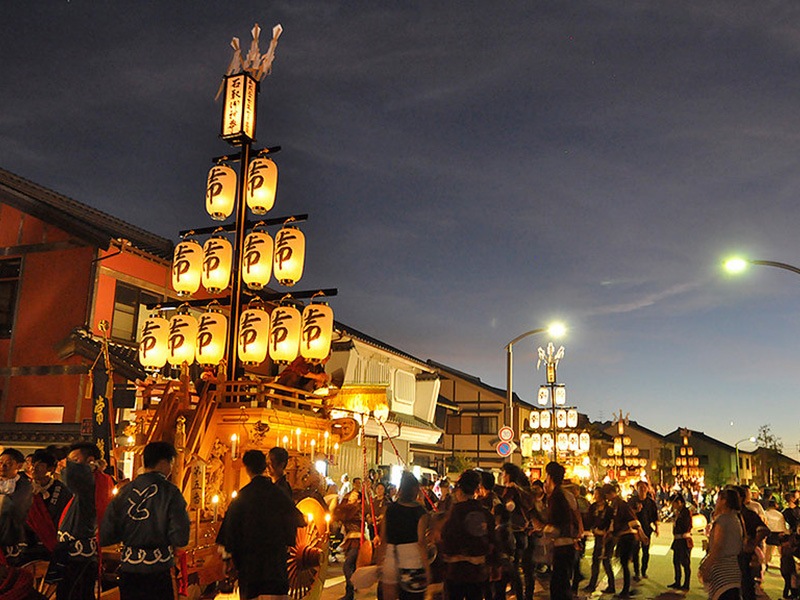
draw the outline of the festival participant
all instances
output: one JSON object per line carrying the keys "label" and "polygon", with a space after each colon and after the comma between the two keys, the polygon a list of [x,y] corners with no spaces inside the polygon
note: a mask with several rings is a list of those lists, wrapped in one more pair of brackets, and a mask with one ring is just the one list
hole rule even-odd
{"label": "festival participant", "polygon": [[242,456],[242,462],[251,481],[241,489],[229,506],[217,538],[217,543],[221,545],[230,573],[235,569],[238,573],[240,597],[244,600],[261,597],[287,596],[289,590],[287,563],[287,548],[295,543],[297,529],[305,525],[304,518],[287,495],[264,474],[268,464],[265,455],[260,450],[249,450]]}
{"label": "festival participant", "polygon": [[356,567],[361,541],[361,527],[362,507],[360,493],[354,490],[343,500],[339,503],[334,511],[333,517],[341,523],[344,535],[344,539],[340,546],[340,550],[344,553],[343,572],[346,584],[345,593],[341,600],[353,600],[355,591],[351,579]]}
{"label": "festival participant", "polygon": [[573,597],[572,588],[572,578],[575,559],[575,540],[577,533],[580,528],[577,504],[574,496],[562,488],[565,471],[564,467],[556,462],[552,461],[545,466],[545,491],[547,495],[547,508],[545,516],[547,527],[554,539],[552,573],[550,585],[550,599],[555,600],[569,600]]}
{"label": "festival participant", "polygon": [[30,479],[22,471],[25,461],[23,454],[14,448],[5,448],[0,455],[0,544],[10,565],[18,565],[28,546],[27,531],[25,524],[28,512],[32,504],[32,485]]}
{"label": "festival participant", "polygon": [[771,558],[775,547],[780,547],[782,538],[788,533],[787,525],[783,514],[779,511],[777,502],[774,498],[770,497],[765,515],[770,532],[766,540],[766,550],[764,560],[767,569],[769,569]]}
{"label": "festival participant", "polygon": [[402,474],[397,501],[387,506],[380,537],[385,543],[382,574],[383,594],[384,600],[422,600],[430,580],[426,536],[429,518],[425,507],[417,501],[420,484],[414,475],[407,471]]}
{"label": "festival participant", "polygon": [[647,571],[649,564],[650,553],[649,555],[651,537],[654,532],[658,537],[658,507],[650,492],[649,486],[646,481],[639,481],[636,486],[638,496],[640,503],[640,507],[636,515],[641,527],[643,538],[641,541],[641,570],[638,569],[638,556],[634,563],[636,573],[641,573],[641,578],[647,578]]}
{"label": "festival participant", "polygon": [[756,550],[767,537],[769,530],[759,513],[751,508],[752,501],[749,488],[745,486],[738,486],[734,489],[738,492],[741,505],[740,515],[744,525],[745,534],[743,548],[739,558],[739,565],[742,573],[741,594],[743,600],[755,600],[757,595],[756,588],[756,583],[761,577],[761,562]]}
{"label": "festival participant", "polygon": [[97,497],[98,489],[96,473],[97,461],[102,457],[99,448],[91,442],[80,442],[71,446],[65,465],[61,472],[62,481],[73,496],[60,521],[58,532],[58,541],[51,566],[56,562],[61,577],[57,587],[57,600],[90,600],[94,598],[94,591],[98,575],[97,529],[98,515],[98,504]]}
{"label": "festival participant", "polygon": [[151,442],[145,446],[143,453],[144,472],[120,490],[107,509],[100,527],[99,537],[101,547],[122,542],[119,572],[119,588],[121,600],[174,600],[171,570],[174,564],[174,550],[188,544],[190,533],[190,521],[183,496],[178,488],[168,480],[177,452],[169,442]]}
{"label": "festival participant", "polygon": [[629,504],[620,497],[618,488],[612,487],[607,495],[613,514],[611,532],[615,539],[617,556],[619,560],[623,574],[623,588],[620,593],[619,597],[631,597],[631,577],[630,566],[633,550],[636,543],[637,533],[635,528],[637,523],[635,515]]}
{"label": "festival participant", "polygon": [[[691,575],[691,553],[692,545],[691,531],[692,523],[690,511],[686,506],[685,500],[682,494],[677,493],[672,496],[671,500],[673,513],[676,517],[673,526],[673,541],[671,547],[673,555],[674,582],[666,587],[674,589],[689,590]],[[681,570],[685,576],[681,585]]]}
{"label": "festival participant", "polygon": [[57,462],[56,458],[46,450],[38,449],[32,454],[33,501],[27,517],[27,524],[34,532],[36,539],[36,547],[32,549],[30,555],[31,559],[40,558],[49,559],[57,543],[57,531],[59,522],[64,510],[72,497],[71,493],[60,480],[56,479],[53,475]]}
{"label": "festival participant", "polygon": [[280,447],[274,447],[269,450],[268,457],[268,464],[267,464],[269,476],[273,483],[281,489],[292,499],[293,495],[292,489],[285,476],[285,471],[288,464],[289,455],[287,449]]}
{"label": "festival participant", "polygon": [[367,516],[370,526],[371,535],[373,540],[381,540],[380,533],[382,530],[382,525],[387,508],[391,503],[386,494],[386,485],[379,481],[374,484],[374,495],[371,500],[371,504],[369,512]]}
{"label": "festival participant", "polygon": [[743,542],[743,530],[738,512],[740,501],[738,494],[733,489],[723,489],[719,493],[715,508],[709,539],[709,549],[699,568],[699,576],[707,591],[710,600],[738,600],[742,577],[738,562],[738,557],[741,551]]}
{"label": "festival participant", "polygon": [[492,541],[494,537],[494,517],[474,497],[481,480],[479,474],[473,470],[467,470],[459,477],[454,493],[454,503],[441,531],[442,548],[446,565],[445,594],[448,600],[479,600],[483,597],[489,575],[487,558],[492,548]]}
{"label": "festival participant", "polygon": [[532,565],[525,560],[528,541],[528,535],[527,531],[529,524],[528,509],[532,503],[532,496],[530,488],[530,481],[519,466],[512,463],[504,463],[501,468],[501,474],[503,486],[498,493],[500,500],[506,507],[510,515],[510,523],[515,539],[515,568],[512,574],[511,584],[517,599],[524,596],[523,578],[519,575],[522,570],[526,580],[532,579],[532,575],[527,572],[532,570]]}
{"label": "festival participant", "polygon": [[505,600],[507,586],[511,582],[513,573],[516,568],[514,563],[515,545],[515,538],[511,529],[509,513],[503,504],[499,503],[493,506],[493,513],[495,517],[495,533],[491,585],[492,591],[491,600]]}
{"label": "festival participant", "polygon": [[[613,539],[608,535],[611,524],[612,513],[606,501],[605,486],[597,486],[594,492],[594,501],[590,506],[586,526],[592,533],[594,537],[594,545],[592,555],[590,581],[582,590],[590,594],[595,591],[598,581],[601,562],[607,577],[608,587],[613,594],[615,585],[611,559],[613,552]],[[611,540],[610,548],[606,548],[607,540]]]}

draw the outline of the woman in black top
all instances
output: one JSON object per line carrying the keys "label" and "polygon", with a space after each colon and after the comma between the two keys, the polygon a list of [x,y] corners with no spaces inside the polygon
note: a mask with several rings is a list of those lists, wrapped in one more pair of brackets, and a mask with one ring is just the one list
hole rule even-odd
{"label": "woman in black top", "polygon": [[415,500],[421,486],[412,473],[404,472],[401,481],[397,501],[387,506],[383,521],[381,538],[384,542],[385,550],[382,577],[384,600],[415,600],[423,598],[430,578],[427,552],[426,533],[428,525],[428,515],[424,507]]}

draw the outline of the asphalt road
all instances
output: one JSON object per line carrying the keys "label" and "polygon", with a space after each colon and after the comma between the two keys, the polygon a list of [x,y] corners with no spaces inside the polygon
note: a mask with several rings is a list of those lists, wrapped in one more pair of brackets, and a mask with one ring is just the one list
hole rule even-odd
{"label": "asphalt road", "polygon": [[[688,592],[671,590],[665,586],[673,582],[672,554],[669,548],[671,541],[671,523],[660,527],[661,535],[652,539],[650,556],[651,554],[648,578],[632,585],[637,598],[660,600],[700,600],[708,598],[697,577],[697,570],[700,560],[705,554],[702,548],[703,534],[694,534],[694,548],[692,554],[692,575],[691,588]],[[335,563],[330,565],[321,600],[337,600],[344,595],[344,580],[341,569],[341,564]],[[764,574],[762,588],[758,590],[761,598],[781,599],[783,582],[777,568],[777,558],[773,556],[773,565]],[[596,591],[590,596],[591,600],[612,600],[612,595],[602,595],[599,590],[605,588],[605,576],[601,575]],[[364,600],[376,598],[376,585],[369,589],[356,591],[356,600]],[[590,563],[591,541],[586,556],[582,562],[582,573],[588,578]],[[622,590],[622,579],[619,565],[614,561],[614,568],[616,575],[616,590]],[[536,598],[548,598],[550,593],[545,589],[539,590],[537,585]],[[579,591],[579,597],[587,599],[586,593]],[[513,595],[509,590],[508,597],[512,599]]]}

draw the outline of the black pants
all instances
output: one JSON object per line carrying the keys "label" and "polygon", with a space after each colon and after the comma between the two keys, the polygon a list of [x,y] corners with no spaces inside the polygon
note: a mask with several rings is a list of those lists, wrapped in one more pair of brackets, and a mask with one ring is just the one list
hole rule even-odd
{"label": "black pants", "polygon": [[571,587],[573,571],[575,560],[575,549],[573,545],[568,545],[564,546],[555,546],[553,553],[553,562],[550,586],[550,600],[572,600],[573,596]]}
{"label": "black pants", "polygon": [[343,571],[346,581],[346,592],[345,597],[352,598],[355,591],[351,582],[351,578],[356,569],[359,550],[359,546],[354,545],[348,549],[345,555],[345,559],[343,565]]}
{"label": "black pants", "polygon": [[742,600],[755,600],[756,596],[755,585],[755,576],[751,564],[753,560],[754,554],[753,552],[743,552],[739,554],[738,559],[739,564],[742,575],[741,596]]}
{"label": "black pants", "polygon": [[636,539],[634,534],[624,534],[619,539],[617,543],[617,552],[623,575],[623,588],[621,591],[622,595],[630,592],[631,576],[630,569],[630,565],[636,543]]}
{"label": "black pants", "polygon": [[528,555],[527,551],[528,545],[528,535],[524,532],[515,530],[514,535],[516,548],[514,558],[514,564],[512,569],[510,582],[515,596],[520,600],[524,597],[524,593],[523,582],[521,573],[531,568],[525,564],[525,559]]}
{"label": "black pants", "polygon": [[651,535],[647,535],[648,543],[640,543],[641,551],[641,574],[643,577],[646,576],[649,563],[650,553],[649,555]]}
{"label": "black pants", "polygon": [[64,566],[63,579],[57,583],[56,600],[95,600],[95,588],[98,578],[98,563],[95,561],[77,561],[67,560]]}
{"label": "black pants", "polygon": [[445,583],[445,595],[448,600],[482,600],[484,592],[484,582],[469,582],[457,581],[448,579]]}
{"label": "black pants", "polygon": [[587,587],[594,589],[597,585],[601,562],[607,578],[608,586],[612,591],[615,587],[615,583],[613,570],[611,560],[614,548],[614,542],[610,537],[604,542],[604,536],[600,535],[594,535],[594,546],[592,554],[591,573],[590,580]]}
{"label": "black pants", "polygon": [[151,573],[133,573],[121,572],[119,579],[120,600],[175,600],[171,571],[166,570],[161,572]]}
{"label": "black pants", "polygon": [[686,539],[678,538],[674,540],[672,545],[673,555],[674,583],[681,585],[681,570],[683,569],[684,575],[683,586],[689,586],[691,573],[691,552]]}

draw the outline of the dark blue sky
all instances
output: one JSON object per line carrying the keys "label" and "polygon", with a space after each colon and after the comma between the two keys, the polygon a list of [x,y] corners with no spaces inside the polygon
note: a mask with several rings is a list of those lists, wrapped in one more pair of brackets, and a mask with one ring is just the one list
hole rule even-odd
{"label": "dark blue sky", "polygon": [[[596,419],[620,409],[657,432],[687,425],[732,443],[769,423],[793,456],[800,438],[799,277],[762,266],[735,280],[720,273],[720,260],[732,251],[800,265],[798,191],[800,187],[800,6],[795,2],[429,2],[74,2],[6,3],[0,40],[4,82],[0,89],[0,166],[169,238],[182,229],[210,224],[202,202],[210,158],[228,151],[218,136],[220,105],[213,98],[230,57],[229,40],[237,35],[247,47],[256,20],[267,33],[276,22],[284,26],[272,75],[262,85],[258,125],[260,143],[282,146],[276,216],[309,211],[307,269],[302,288],[337,286],[336,318],[413,354],[442,362],[504,387],[504,345],[519,334],[559,318],[571,327],[559,373],[575,405]],[[515,391],[532,400],[543,376],[534,369],[538,338],[516,346]]]}

